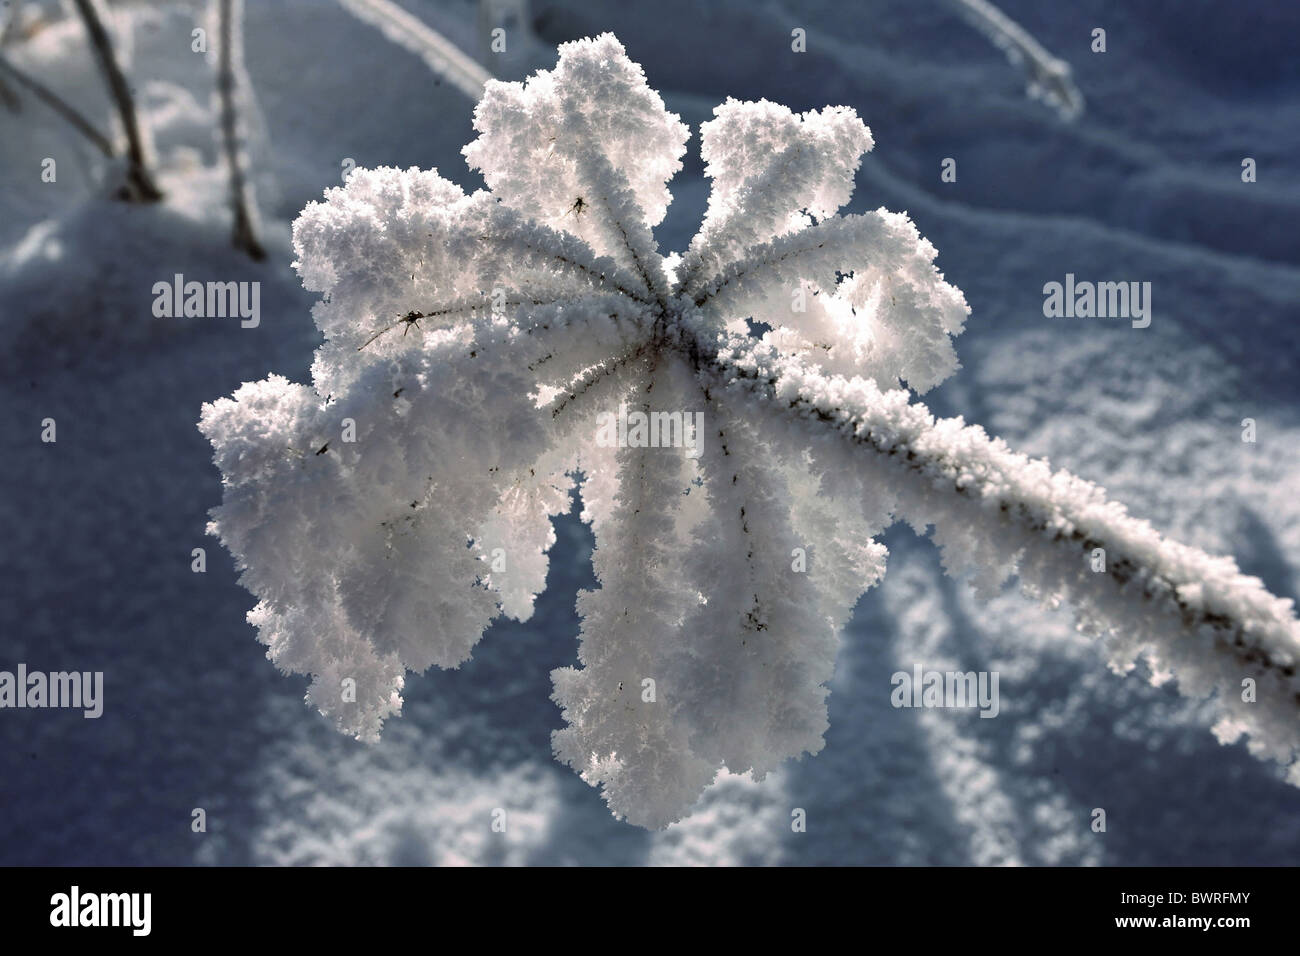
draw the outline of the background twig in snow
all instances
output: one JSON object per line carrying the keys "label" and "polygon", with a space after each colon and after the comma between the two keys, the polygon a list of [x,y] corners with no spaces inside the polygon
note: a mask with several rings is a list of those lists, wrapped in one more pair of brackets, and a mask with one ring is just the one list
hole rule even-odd
{"label": "background twig in snow", "polygon": [[90,42],[108,85],[111,96],[118,110],[128,142],[126,179],[121,198],[141,202],[152,202],[162,199],[162,193],[155,184],[147,166],[145,144],[127,81],[118,64],[106,29],[97,7],[96,0],[73,0],[85,23]]}

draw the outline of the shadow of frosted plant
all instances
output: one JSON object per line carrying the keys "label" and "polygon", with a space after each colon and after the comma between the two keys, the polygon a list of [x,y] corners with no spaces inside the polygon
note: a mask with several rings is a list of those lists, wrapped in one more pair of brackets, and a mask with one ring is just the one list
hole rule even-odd
{"label": "shadow of frosted plant", "polygon": [[[1126,671],[1143,655],[1158,678],[1176,672],[1185,693],[1218,694],[1221,739],[1251,732],[1251,750],[1289,764],[1295,757],[1297,624],[1289,606],[1224,560],[1164,540],[1089,483],[1017,454],[959,419],[937,420],[911,399],[958,368],[951,344],[969,309],[931,264],[936,251],[900,213],[840,216],[871,134],[850,108],[795,114],[775,104],[726,101],[700,132],[712,192],[702,228],[683,255],[661,256],[650,231],[664,216],[688,135],[611,34],[561,46],[557,68],[522,83],[489,83],[474,117],[479,136],[464,152],[490,189],[469,195],[431,170],[364,169],[305,209],[293,232],[303,284],[324,296],[313,314],[324,337],[308,387],[274,375],[204,407],[200,427],[213,443],[226,494],[210,525],[237,558],[245,585],[261,600],[249,616],[281,669],[313,676],[307,699],[346,733],[372,740],[400,706],[405,671],[459,665],[497,613],[526,620],[544,583],[554,515],[566,509],[573,475],[581,472],[599,589],[581,594],[580,666],[554,672],[554,695],[568,726],[554,734],[554,749],[632,823],[659,828],[683,817],[722,767],[759,778],[789,757],[821,750],[838,635],[859,595],[882,575],[886,553],[872,538],[900,517],[920,529],[932,524],[947,567],[989,594],[1014,573],[1034,597],[1074,604],[1082,627],[1107,637],[1113,667]],[[699,447],[624,447],[598,440],[600,418],[623,405],[632,411],[703,410]],[[1257,702],[1239,699],[1244,677],[1258,681]],[[771,327],[760,340],[748,334],[748,318]]]}

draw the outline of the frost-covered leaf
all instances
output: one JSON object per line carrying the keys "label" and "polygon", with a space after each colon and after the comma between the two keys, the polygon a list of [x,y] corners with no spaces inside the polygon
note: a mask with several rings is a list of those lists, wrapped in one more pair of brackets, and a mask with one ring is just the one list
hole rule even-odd
{"label": "frost-covered leaf", "polygon": [[[703,153],[714,188],[700,233],[682,255],[661,256],[650,229],[663,218],[688,134],[611,35],[562,45],[557,66],[522,83],[488,83],[466,155],[490,189],[469,195],[431,170],[361,169],[300,216],[293,234],[303,284],[323,295],[313,314],[324,337],[307,386],[273,376],[204,407],[200,428],[213,444],[226,495],[211,520],[259,602],[249,616],[279,667],[313,677],[308,700],[344,731],[371,740],[399,709],[406,671],[459,665],[496,615],[527,619],[545,582],[552,517],[566,509],[574,477],[581,473],[582,516],[594,529],[597,588],[581,594],[578,665],[554,671],[554,698],[567,725],[553,736],[555,754],[603,792],[613,812],[647,828],[678,821],[721,770],[762,776],[788,758],[822,749],[839,635],[857,598],[884,573],[885,549],[873,539],[899,518],[933,532],[947,568],[990,593],[1014,573],[1034,597],[1074,604],[1082,626],[1105,636],[1117,670],[1142,657],[1190,693],[1218,693],[1220,739],[1249,734],[1252,751],[1293,763],[1300,637],[1291,607],[1224,560],[1165,541],[1086,482],[1019,455],[960,420],[937,420],[911,397],[953,374],[967,303],[934,266],[935,250],[899,212],[840,216],[871,134],[851,110],[835,107],[798,116],[775,104],[727,101],[703,130]],[[660,444],[609,438],[610,415],[678,416],[674,440]],[[1235,690],[1243,674],[1259,679],[1259,702],[1239,704]],[[1110,556],[1106,574],[1090,570],[1086,556],[1099,546]],[[761,340],[747,334],[748,319],[771,326]]]}

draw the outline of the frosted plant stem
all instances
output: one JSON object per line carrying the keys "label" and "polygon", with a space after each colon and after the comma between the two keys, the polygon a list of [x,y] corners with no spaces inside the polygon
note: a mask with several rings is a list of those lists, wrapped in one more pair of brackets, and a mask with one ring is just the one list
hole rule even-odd
{"label": "frosted plant stem", "polygon": [[1068,121],[1076,119],[1084,111],[1084,98],[1072,80],[1070,67],[1064,61],[1053,56],[1027,31],[986,0],[949,0],[965,20],[1004,52],[1010,62],[1023,68],[1032,95],[1042,99],[1057,110],[1061,117]]}
{"label": "frosted plant stem", "polygon": [[[580,593],[578,664],[551,672],[566,726],[552,736],[555,755],[601,789],[613,813],[651,829],[682,819],[721,768],[756,777],[826,745],[827,699],[841,634],[859,597],[884,574],[887,549],[875,539],[899,519],[933,536],[946,570],[990,596],[1015,575],[1024,592],[1049,604],[1067,601],[1120,673],[1142,663],[1217,714],[1216,737],[1288,766],[1290,783],[1300,786],[1300,746],[1296,733],[1300,636],[1291,601],[1276,597],[1229,560],[1166,540],[1092,484],[1020,454],[959,419],[938,419],[913,399],[958,370],[953,343],[971,309],[935,265],[936,251],[906,215],[886,210],[843,216],[871,130],[846,106],[798,114],[776,103],[725,101],[699,132],[710,196],[701,229],[682,257],[662,257],[654,241],[689,134],[612,34],[561,45],[557,65],[521,83],[488,82],[474,116],[478,136],[462,153],[489,188],[469,194],[433,170],[358,169],[296,220],[292,238],[304,287],[323,296],[312,312],[323,338],[308,386],[273,375],[204,406],[200,423],[223,477],[224,498],[209,527],[228,545],[259,604],[248,617],[282,670],[313,676],[307,699],[343,731],[371,741],[399,710],[406,672],[460,665],[497,615],[526,619],[545,583],[552,517],[569,508],[570,475],[582,472],[583,519],[593,527],[596,589]],[[513,564],[483,570],[498,544]],[[341,702],[336,687],[353,677],[358,695]],[[380,0],[341,0],[371,14]]]}
{"label": "frosted plant stem", "polygon": [[86,26],[89,39],[107,83],[112,98],[120,115],[128,142],[125,196],[129,201],[152,202],[161,200],[163,195],[155,184],[147,167],[145,146],[127,81],[118,64],[107,31],[99,14],[95,0],[73,0]]}
{"label": "frosted plant stem", "polygon": [[389,0],[339,0],[341,6],[354,16],[380,30],[387,39],[420,57],[434,74],[448,82],[474,100],[480,97],[486,84],[492,77],[490,73],[443,35]]}
{"label": "frosted plant stem", "polygon": [[218,0],[219,34],[219,57],[217,81],[223,149],[229,172],[234,246],[258,261],[265,259],[266,253],[257,236],[256,218],[252,208],[253,202],[245,168],[247,153],[242,149],[238,132],[238,119],[235,102],[238,82],[236,72],[243,74],[242,26],[243,22],[243,0]]}
{"label": "frosted plant stem", "polygon": [[[13,34],[14,30],[14,25],[17,21],[17,5],[10,3],[0,8],[0,50],[5,46]],[[21,112],[21,101],[5,81],[0,77],[0,97],[9,111],[16,114]]]}
{"label": "frosted plant stem", "polygon": [[17,3],[9,3],[0,8],[0,49],[8,44],[18,33],[17,26],[19,19]]}
{"label": "frosted plant stem", "polygon": [[[901,391],[879,392],[872,383],[833,383],[819,377],[771,373],[749,356],[703,352],[695,358],[705,375],[727,388],[747,391],[793,418],[818,422],[838,433],[855,448],[873,451],[902,489],[898,511],[918,528],[941,524],[947,510],[987,538],[1006,538],[1008,531],[1021,551],[1021,577],[1030,561],[1052,566],[1030,583],[1041,593],[1058,593],[1073,603],[1093,631],[1139,629],[1143,636],[1119,634],[1119,644],[1141,644],[1142,653],[1159,652],[1160,659],[1197,663],[1188,652],[1213,653],[1223,666],[1206,668],[1230,701],[1241,676],[1274,683],[1273,701],[1294,709],[1300,698],[1295,666],[1300,655],[1300,625],[1292,614],[1292,602],[1269,594],[1258,579],[1243,575],[1232,562],[1162,538],[1146,522],[1130,517],[1120,505],[1106,500],[1100,488],[1061,470],[1053,472],[1048,463],[1011,452],[1003,442],[958,419],[937,419]],[[1098,549],[1104,549],[1104,572],[1093,572],[1089,561]],[[1133,647],[1121,665],[1130,665],[1139,648]],[[1102,580],[1110,586],[1111,595],[1099,593]],[[834,402],[837,384],[843,402]]]}
{"label": "frosted plant stem", "polygon": [[0,71],[9,76],[17,83],[30,92],[62,117],[94,144],[104,156],[112,158],[113,154],[112,143],[101,133],[78,111],[47,87],[11,63],[4,56],[0,54]]}
{"label": "frosted plant stem", "polygon": [[16,114],[21,112],[21,102],[16,94],[2,78],[0,78],[0,98],[9,112]]}

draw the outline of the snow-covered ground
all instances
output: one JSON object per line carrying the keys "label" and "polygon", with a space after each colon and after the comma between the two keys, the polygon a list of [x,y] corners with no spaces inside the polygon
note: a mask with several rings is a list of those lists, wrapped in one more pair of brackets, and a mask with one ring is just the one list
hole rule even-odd
{"label": "snow-covered ground", "polygon": [[[688,820],[655,834],[613,820],[596,792],[551,758],[550,669],[574,662],[576,589],[592,585],[587,531],[573,516],[561,521],[547,589],[531,622],[494,625],[463,668],[408,678],[403,712],[372,747],[339,736],[301,702],[306,680],[278,676],[243,616],[253,602],[204,524],[221,491],[208,444],[195,428],[200,405],[274,371],[304,381],[317,336],[291,263],[287,226],[302,205],[339,181],[343,163],[434,167],[466,186],[478,185],[458,151],[471,137],[469,100],[412,56],[326,0],[249,3],[245,51],[261,114],[253,153],[271,257],[256,265],[228,248],[224,182],[216,164],[209,65],[189,48],[199,4],[114,4],[140,106],[154,135],[166,204],[140,209],[96,198],[97,156],[29,96],[20,115],[0,110],[0,530],[0,666],[105,671],[105,716],[91,721],[72,711],[0,711],[0,863],[671,863],[1294,864],[1300,860],[1300,792],[1238,745],[1217,744],[1200,705],[1134,674],[1118,678],[1062,611],[1044,611],[1012,591],[981,606],[966,585],[943,576],[935,549],[903,527],[885,536],[892,555],[884,583],[862,599],[840,649],[825,749],[756,784],[739,776],[719,781]],[[1009,0],[999,5],[1072,67],[1088,110],[1071,126],[1024,94],[1022,76],[942,0],[605,3],[533,0],[537,40],[512,52],[509,70],[550,65],[547,45],[610,28],[693,128],[725,97],[767,98],[798,108],[853,105],[875,133],[852,207],[906,210],[940,251],[938,263],[974,310],[957,347],[965,368],[927,400],[1087,478],[1179,540],[1234,556],[1278,595],[1295,596],[1300,558],[1300,391],[1293,328],[1300,315],[1300,66],[1293,53],[1300,8],[1267,0],[1049,4]],[[109,129],[111,114],[75,20],[56,20],[4,52]],[[1000,672],[1001,714],[892,708],[889,675],[914,667]],[[1042,285],[1065,277],[1152,282],[1152,324],[1042,317]],[[173,277],[261,282],[261,321],[153,318],[151,286]],[[659,242],[679,250],[698,224],[706,195],[695,137]],[[476,6],[461,0],[408,1],[405,6],[470,51],[476,49]],[[190,572],[193,547],[207,548],[207,574]],[[790,52],[792,28],[807,30],[808,53]],[[58,159],[58,182],[41,182],[42,158]],[[957,159],[957,183],[940,182],[942,158]],[[1106,28],[1108,52],[1090,52],[1092,28]],[[56,419],[58,443],[40,442],[42,419]],[[194,807],[207,810],[208,833],[190,832]],[[1240,181],[1245,156],[1258,161],[1259,182]],[[491,832],[496,807],[510,811],[508,832]],[[1258,442],[1240,441],[1245,417],[1258,420]],[[791,809],[807,811],[807,833],[791,832]],[[1090,830],[1095,807],[1107,810],[1107,833]]]}

